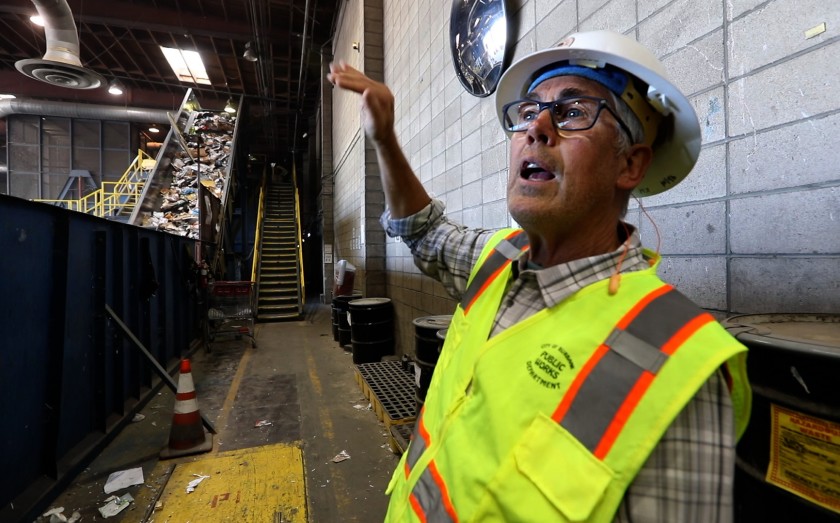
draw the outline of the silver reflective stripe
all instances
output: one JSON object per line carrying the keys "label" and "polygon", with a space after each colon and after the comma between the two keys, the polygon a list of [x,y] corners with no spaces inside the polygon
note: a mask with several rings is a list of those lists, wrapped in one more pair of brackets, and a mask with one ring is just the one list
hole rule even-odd
{"label": "silver reflective stripe", "polygon": [[662,348],[686,323],[705,312],[678,291],[672,289],[648,304],[624,330],[645,341],[654,347]]}
{"label": "silver reflective stripe", "polygon": [[623,357],[612,351],[608,351],[580,387],[574,400],[562,421],[562,425],[590,451],[594,451],[631,389],[643,372],[640,368],[628,364]]}
{"label": "silver reflective stripe", "polygon": [[420,505],[426,517],[427,522],[442,523],[455,522],[447,512],[443,502],[443,496],[428,467],[427,467],[418,480],[412,492],[413,495]]}
{"label": "silver reflective stripe", "polygon": [[660,349],[687,324],[705,312],[673,289],[650,301],[630,322],[623,331],[616,328],[604,343],[610,348],[597,363],[580,387],[560,423],[588,449],[593,452],[599,444],[635,385],[646,371],[656,374],[669,357]]}
{"label": "silver reflective stripe", "polygon": [[518,256],[521,251],[528,245],[528,237],[523,231],[519,230],[516,234],[500,241],[486,258],[469,284],[464,294],[460,303],[466,314],[471,304],[478,298],[478,294],[484,285],[493,277],[497,270],[503,267]]}
{"label": "silver reflective stripe", "polygon": [[406,462],[410,470],[413,468],[426,448],[425,442],[422,437],[421,437],[417,428],[415,428],[414,435],[408,447]]}
{"label": "silver reflective stripe", "polygon": [[510,241],[506,240],[502,240],[495,248],[499,253],[503,255],[506,259],[511,260],[515,259],[520,253],[521,251],[518,247],[514,246]]}
{"label": "silver reflective stripe", "polygon": [[657,348],[641,339],[626,331],[616,328],[613,331],[605,342],[611,349],[639,367],[656,374],[668,357]]}

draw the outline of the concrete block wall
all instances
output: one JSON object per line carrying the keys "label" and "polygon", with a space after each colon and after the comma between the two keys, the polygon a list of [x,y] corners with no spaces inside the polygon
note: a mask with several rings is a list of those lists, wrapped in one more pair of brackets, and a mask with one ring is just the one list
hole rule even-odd
{"label": "concrete block wall", "polygon": [[[840,3],[812,0],[508,0],[512,59],[555,44],[572,31],[607,28],[624,33],[647,45],[661,59],[673,82],[691,98],[701,124],[703,144],[699,162],[690,176],[672,191],[642,200],[644,209],[632,202],[627,220],[639,226],[645,244],[662,252],[661,276],[719,317],[739,313],[805,312],[840,312],[840,148],[835,143],[840,119],[840,89],[835,76],[840,57]],[[508,165],[508,144],[495,119],[495,97],[477,98],[465,92],[454,73],[448,40],[451,0],[416,2],[383,0],[384,79],[396,95],[396,129],[407,156],[426,189],[445,202],[450,216],[471,226],[493,228],[512,225],[506,209],[505,187]],[[413,351],[413,317],[450,313],[455,305],[438,284],[419,274],[404,244],[390,239],[385,242],[387,292],[397,306],[400,351]],[[358,120],[343,108],[336,108],[335,141],[349,145],[358,133]],[[344,16],[339,33],[343,39],[353,17]],[[825,22],[826,31],[814,35],[805,33]]]}
{"label": "concrete block wall", "polygon": [[333,121],[332,87],[325,76],[329,70],[329,56],[323,56],[321,65],[322,75],[321,90],[323,102],[320,111],[318,137],[321,153],[320,165],[321,191],[318,197],[317,207],[320,218],[321,237],[322,241],[321,252],[323,256],[322,287],[324,291],[321,297],[323,303],[330,304],[333,296],[332,291],[334,280],[335,249],[334,206],[333,151],[332,129]]}
{"label": "concrete block wall", "polygon": [[[384,200],[375,153],[362,131],[358,94],[341,91],[332,91],[333,113],[332,133],[334,164],[332,181],[334,190],[333,201],[334,257],[336,261],[345,259],[356,267],[354,288],[367,296],[386,296],[385,267],[385,234],[377,220],[384,210]],[[336,36],[333,51],[333,60],[341,60],[379,80],[383,78],[382,13],[382,0],[361,0],[344,3],[340,16],[342,28]]]}

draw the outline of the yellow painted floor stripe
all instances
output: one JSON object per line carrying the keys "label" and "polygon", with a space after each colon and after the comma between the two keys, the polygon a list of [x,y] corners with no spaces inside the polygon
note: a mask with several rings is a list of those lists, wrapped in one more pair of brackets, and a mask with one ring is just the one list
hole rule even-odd
{"label": "yellow painted floor stripe", "polygon": [[[336,441],[336,437],[331,417],[327,408],[323,403],[318,409],[318,416],[323,433],[323,437],[328,441],[335,445]],[[306,357],[310,382],[314,390],[317,398],[323,396],[322,385],[319,378],[314,357],[308,352]],[[344,488],[334,488],[335,496],[335,502],[339,512],[340,512],[352,502],[345,493]],[[343,483],[343,479],[339,471],[333,477],[336,482]]]}
{"label": "yellow painted floor stripe", "polygon": [[[237,394],[249,362],[251,355],[250,350],[245,350],[240,360],[235,374],[232,380],[215,426],[218,433],[217,436],[223,434]],[[214,438],[213,448],[211,452],[216,453],[219,449],[219,437]]]}
{"label": "yellow painted floor stripe", "polygon": [[[302,450],[294,445],[278,444],[220,453],[195,461],[176,465],[160,498],[162,506],[154,512],[149,521],[178,523],[197,522],[208,523],[227,522],[306,523],[307,517]],[[199,476],[208,476],[190,493],[186,492],[187,485]]]}

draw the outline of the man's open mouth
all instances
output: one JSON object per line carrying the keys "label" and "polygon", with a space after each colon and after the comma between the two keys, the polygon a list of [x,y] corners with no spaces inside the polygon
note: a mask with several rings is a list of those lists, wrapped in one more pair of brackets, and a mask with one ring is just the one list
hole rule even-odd
{"label": "man's open mouth", "polygon": [[524,162],[520,170],[520,176],[531,181],[547,181],[555,178],[554,174],[538,164],[533,162]]}

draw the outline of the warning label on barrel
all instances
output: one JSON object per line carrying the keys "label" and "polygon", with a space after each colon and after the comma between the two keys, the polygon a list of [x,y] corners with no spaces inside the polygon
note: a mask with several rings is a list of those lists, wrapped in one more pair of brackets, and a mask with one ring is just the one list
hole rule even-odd
{"label": "warning label on barrel", "polygon": [[828,421],[777,406],[771,404],[771,429],[770,456],[766,481],[828,509],[840,512],[840,424]]}

